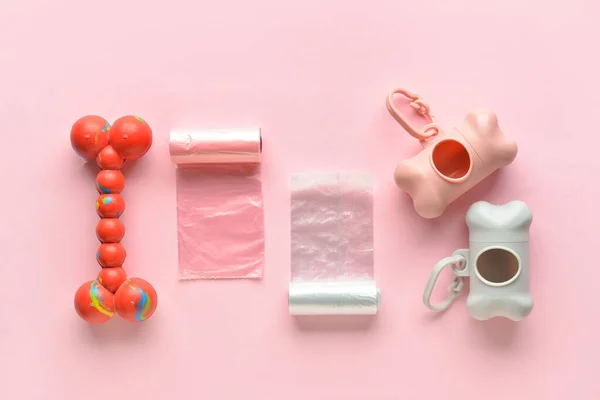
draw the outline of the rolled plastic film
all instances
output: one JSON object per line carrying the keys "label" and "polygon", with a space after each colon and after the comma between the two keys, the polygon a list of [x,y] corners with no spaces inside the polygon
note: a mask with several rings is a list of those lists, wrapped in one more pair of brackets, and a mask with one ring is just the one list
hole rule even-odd
{"label": "rolled plastic film", "polygon": [[375,315],[378,310],[380,299],[380,293],[374,280],[364,281],[339,281],[291,282],[289,286],[289,311],[291,315]]}
{"label": "rolled plastic film", "polygon": [[377,313],[380,301],[380,294],[373,276],[373,202],[370,176],[362,174],[315,174],[295,175],[292,179],[291,214],[291,281],[289,285],[289,312],[293,315],[373,315]]}
{"label": "rolled plastic film", "polygon": [[257,164],[261,162],[262,144],[261,132],[259,128],[247,129],[211,130],[188,131],[180,130],[172,131],[170,137],[170,154],[174,164],[229,164],[234,163]]}
{"label": "rolled plastic film", "polygon": [[264,219],[262,189],[260,178],[260,168],[262,145],[260,128],[249,129],[205,130],[172,130],[170,137],[170,152],[172,161],[176,164],[179,276],[181,280],[198,279],[261,279],[264,262]]}

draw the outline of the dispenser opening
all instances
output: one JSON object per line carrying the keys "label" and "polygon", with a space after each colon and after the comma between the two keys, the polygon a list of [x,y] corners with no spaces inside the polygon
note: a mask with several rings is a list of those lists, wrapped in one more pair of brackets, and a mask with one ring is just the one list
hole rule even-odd
{"label": "dispenser opening", "polygon": [[465,146],[457,140],[450,139],[446,139],[436,143],[431,155],[431,161],[432,165],[438,174],[443,178],[452,182],[460,182],[465,180],[470,173],[472,166],[471,156]]}
{"label": "dispenser opening", "polygon": [[520,261],[516,254],[507,249],[501,248],[491,248],[480,253],[476,260],[476,272],[479,278],[485,283],[492,286],[502,286],[507,285],[514,281],[519,275],[521,266]]}

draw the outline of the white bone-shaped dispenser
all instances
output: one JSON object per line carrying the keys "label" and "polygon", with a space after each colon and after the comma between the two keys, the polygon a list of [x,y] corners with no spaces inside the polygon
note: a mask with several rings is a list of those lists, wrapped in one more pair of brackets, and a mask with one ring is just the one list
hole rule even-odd
{"label": "white bone-shaped dispenser", "polygon": [[[463,288],[465,278],[470,277],[470,292],[467,299],[467,307],[472,317],[478,320],[487,320],[494,317],[504,317],[514,321],[524,320],[533,310],[533,301],[530,291],[529,229],[533,218],[529,208],[523,201],[513,201],[503,205],[494,205],[483,201],[473,203],[466,214],[466,222],[469,229],[469,249],[456,250],[453,255],[439,262],[435,267],[424,293],[424,304],[435,311],[441,311],[447,308]],[[441,305],[431,305],[429,299],[437,277],[441,271],[448,266],[452,268],[455,278],[450,288],[451,296]]]}

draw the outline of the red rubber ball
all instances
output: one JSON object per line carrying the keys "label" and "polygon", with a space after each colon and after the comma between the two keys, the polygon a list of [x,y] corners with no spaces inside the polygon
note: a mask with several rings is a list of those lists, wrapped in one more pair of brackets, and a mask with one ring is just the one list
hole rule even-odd
{"label": "red rubber ball", "polygon": [[77,313],[81,318],[90,323],[102,323],[111,319],[114,315],[114,295],[100,284],[97,280],[87,282],[80,286],[76,292],[74,298],[74,306]]}
{"label": "red rubber ball", "polygon": [[115,218],[101,218],[96,227],[96,235],[99,241],[106,243],[116,243],[120,242],[123,238],[125,233],[125,228],[123,223],[119,219]]}
{"label": "red rubber ball", "polygon": [[126,252],[124,248],[121,243],[104,243],[99,246],[97,253],[97,260],[100,265],[104,268],[121,267],[125,260],[126,256]]}
{"label": "red rubber ball", "polygon": [[115,293],[115,310],[119,316],[128,321],[133,322],[143,322],[152,316],[156,309],[157,305],[157,293],[151,284],[143,279],[139,278],[130,278],[123,283]]}
{"label": "red rubber ball", "polygon": [[127,160],[134,160],[141,157],[150,149],[152,142],[152,132],[150,127],[142,118],[135,116],[125,116],[118,119],[114,122],[109,135],[109,143],[121,157]]}
{"label": "red rubber ball", "polygon": [[103,268],[98,276],[98,280],[102,286],[114,294],[117,290],[123,283],[127,279],[127,275],[125,271],[122,267],[117,267],[113,268]]}
{"label": "red rubber ball", "polygon": [[97,174],[96,181],[96,188],[100,194],[115,194],[120,193],[124,189],[125,185],[125,179],[123,174],[118,170],[102,170]]}
{"label": "red rubber ball", "polygon": [[109,145],[102,149],[98,155],[96,160],[99,167],[104,170],[119,170],[123,165],[125,161],[115,150],[114,148]]}
{"label": "red rubber ball", "polygon": [[98,215],[102,218],[116,218],[120,217],[123,213],[125,209],[125,203],[123,197],[119,194],[103,194],[98,197],[96,204],[96,208]]}
{"label": "red rubber ball", "polygon": [[73,124],[70,135],[70,138],[73,149],[86,160],[94,160],[97,156],[109,143],[109,132],[111,127],[108,121],[100,116],[92,115],[88,115],[79,119]]}

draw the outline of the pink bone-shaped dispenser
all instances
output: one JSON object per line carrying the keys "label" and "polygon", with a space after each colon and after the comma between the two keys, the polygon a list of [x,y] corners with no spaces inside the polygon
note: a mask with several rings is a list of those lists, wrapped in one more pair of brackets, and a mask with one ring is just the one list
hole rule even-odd
{"label": "pink bone-shaped dispenser", "polygon": [[[504,136],[499,126],[497,116],[492,111],[485,109],[477,109],[468,113],[461,123],[448,131],[443,131],[429,113],[429,107],[416,95],[401,89],[395,89],[388,97],[387,105],[391,114],[411,135],[420,140],[424,149],[417,155],[401,162],[395,169],[394,176],[397,185],[408,193],[418,214],[426,218],[435,218],[441,216],[449,204],[499,168],[509,165],[517,156],[517,146],[514,141]],[[419,131],[412,126],[393,105],[392,98],[396,94],[402,94],[411,100],[411,106],[421,115],[428,119],[429,123]]]}

